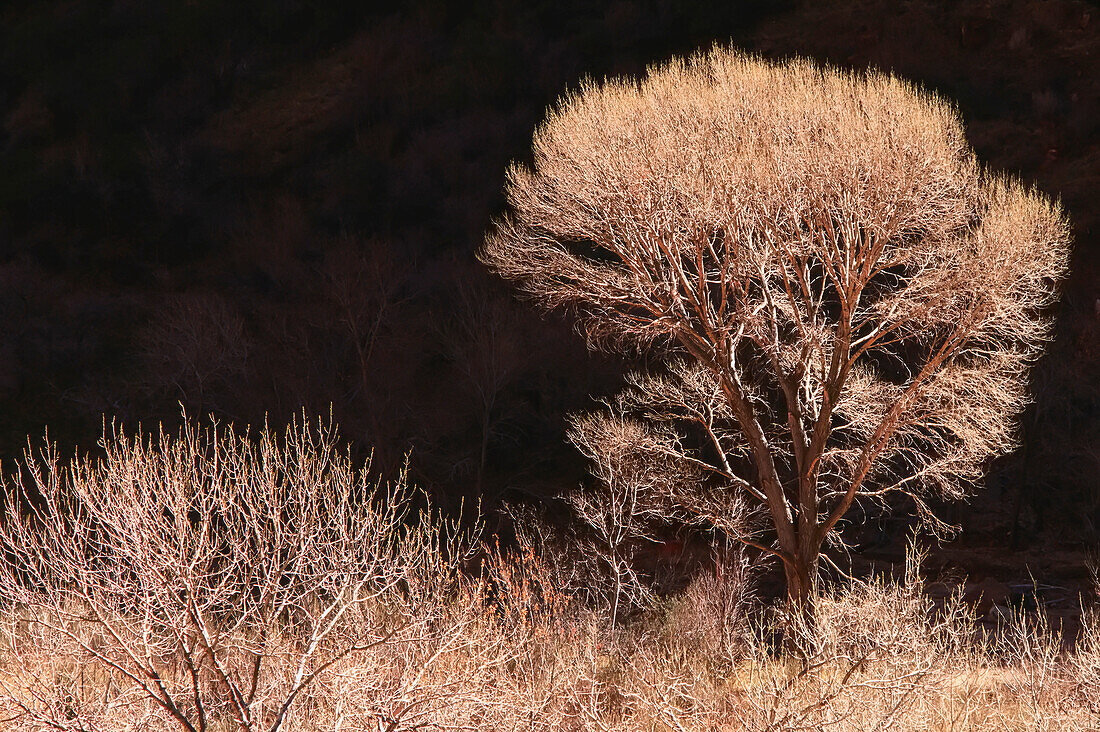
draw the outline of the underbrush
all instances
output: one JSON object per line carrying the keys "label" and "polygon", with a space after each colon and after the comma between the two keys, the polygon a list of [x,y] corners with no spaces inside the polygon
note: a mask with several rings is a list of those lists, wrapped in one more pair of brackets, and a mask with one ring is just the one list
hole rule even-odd
{"label": "underbrush", "polygon": [[748,567],[734,554],[699,572],[681,596],[652,601],[612,628],[609,607],[570,581],[568,554],[559,558],[532,540],[506,552],[442,519],[426,499],[401,481],[389,486],[372,481],[336,448],[335,435],[321,425],[296,425],[279,437],[265,431],[254,438],[217,427],[148,439],[112,434],[104,442],[105,458],[62,465],[48,449],[7,479],[7,514],[1,523],[3,630],[0,634],[0,720],[13,730],[575,730],[1094,730],[1100,728],[1100,618],[1086,614],[1081,635],[1070,649],[1040,613],[1016,612],[993,633],[984,632],[960,596],[936,605],[923,593],[916,551],[902,581],[852,581],[823,595],[812,622],[800,623],[752,602]]}

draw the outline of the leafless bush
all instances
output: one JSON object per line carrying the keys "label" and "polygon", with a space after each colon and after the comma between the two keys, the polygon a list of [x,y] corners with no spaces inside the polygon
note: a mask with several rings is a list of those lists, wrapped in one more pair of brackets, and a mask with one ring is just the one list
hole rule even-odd
{"label": "leafless bush", "polygon": [[586,545],[587,554],[598,561],[609,584],[606,589],[613,626],[618,617],[620,601],[639,608],[654,598],[651,579],[640,575],[638,555],[661,545],[660,530],[689,528],[743,539],[748,532],[748,512],[735,494],[710,489],[706,484],[707,470],[678,450],[679,437],[667,427],[620,415],[587,414],[570,417],[569,439],[588,458],[594,485],[569,495],[567,500],[577,517],[590,529],[589,535],[577,538]]}
{"label": "leafless bush", "polygon": [[[1083,607],[1080,632],[1072,644],[1066,637],[1061,626],[1052,624],[1042,604],[1037,602],[1036,607],[1014,606],[1001,617],[991,648],[991,655],[1004,669],[1004,690],[1013,702],[1006,710],[1006,716],[1014,725],[1036,729],[1095,729],[1100,723],[1100,628],[1095,607]],[[1088,721],[1082,726],[1081,717]]]}
{"label": "leafless bush", "polygon": [[6,490],[8,510],[0,529],[5,560],[0,571],[0,600],[8,617],[5,638],[9,672],[2,676],[4,708],[30,728],[88,729],[125,710],[199,732],[209,729],[277,730],[286,725],[314,680],[347,656],[368,651],[376,654],[434,627],[466,546],[453,529],[425,511],[413,511],[415,495],[403,485],[378,486],[337,450],[334,432],[323,425],[300,423],[278,438],[266,429],[254,439],[215,424],[203,430],[187,424],[177,436],[160,434],[155,441],[112,431],[103,437],[103,459],[78,459],[63,467],[53,447],[29,456]]}
{"label": "leafless bush", "polygon": [[570,438],[592,461],[591,472],[597,483],[595,491],[574,492],[567,499],[579,519],[591,530],[591,536],[579,537],[588,551],[579,552],[596,558],[608,585],[600,595],[608,598],[611,626],[617,625],[621,600],[632,606],[642,606],[653,597],[648,583],[639,575],[635,556],[644,543],[655,543],[653,528],[665,515],[655,501],[668,475],[657,461],[649,462],[652,456],[634,448],[645,439],[647,428],[637,423],[596,420],[579,417],[573,420]]}
{"label": "leafless bush", "polygon": [[687,587],[680,601],[675,605],[670,614],[672,642],[696,649],[696,653],[707,660],[708,665],[727,671],[744,659],[751,634],[749,621],[754,600],[750,565],[744,554],[731,552],[728,556],[719,557],[714,566],[698,574]]}
{"label": "leafless bush", "polygon": [[[1078,702],[1092,715],[1100,721],[1100,612],[1093,608],[1082,617],[1082,631],[1074,653],[1069,656],[1068,663],[1069,669],[1068,673],[1073,685],[1073,694]],[[1100,583],[1096,586],[1100,589]]]}

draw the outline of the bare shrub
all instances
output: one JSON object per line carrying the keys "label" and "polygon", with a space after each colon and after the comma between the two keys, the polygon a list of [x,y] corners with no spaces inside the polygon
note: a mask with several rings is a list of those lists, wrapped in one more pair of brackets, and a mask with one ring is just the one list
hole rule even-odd
{"label": "bare shrub", "polygon": [[668,474],[657,461],[649,462],[652,456],[634,448],[645,439],[645,425],[623,421],[593,420],[580,417],[573,420],[569,437],[592,461],[591,472],[597,483],[596,490],[572,493],[567,499],[575,514],[590,529],[590,536],[578,537],[585,543],[581,553],[595,558],[600,565],[593,579],[606,578],[596,596],[607,598],[612,628],[617,624],[621,600],[631,607],[642,607],[654,597],[649,585],[638,572],[636,556],[644,544],[657,542],[652,531],[664,515],[656,501]]}
{"label": "bare shrub", "polygon": [[3,707],[31,728],[85,729],[125,708],[190,731],[225,728],[277,730],[287,724],[312,683],[347,655],[382,652],[435,626],[467,543],[427,509],[414,511],[415,495],[402,484],[378,486],[337,450],[334,431],[322,424],[294,424],[281,438],[264,429],[255,439],[216,424],[201,430],[188,423],[179,434],[135,439],[118,430],[104,435],[102,460],[77,459],[63,466],[52,447],[28,458],[7,488],[8,510],[0,527],[0,544],[6,556],[0,568],[0,600],[8,617],[5,638],[9,672],[3,675]]}
{"label": "bare shrub", "polygon": [[1059,629],[1051,627],[1042,611],[1012,613],[992,635],[978,628],[975,612],[957,593],[938,605],[921,592],[920,554],[911,546],[904,581],[894,583],[883,578],[852,582],[824,593],[817,604],[812,622],[781,622],[779,629],[793,636],[795,655],[776,654],[766,628],[757,628],[749,662],[741,666],[738,678],[744,726],[749,729],[772,730],[836,729],[841,730],[926,729],[961,730],[1041,729],[1092,730],[1100,721],[1095,705],[1094,627],[1086,627],[1076,648],[1068,648]]}
{"label": "bare shrub", "polygon": [[672,645],[691,649],[701,662],[719,672],[731,670],[746,656],[751,636],[749,620],[754,599],[748,559],[742,554],[730,552],[724,556],[720,556],[713,567],[701,572],[695,576],[669,614],[669,627],[666,632]]}
{"label": "bare shrub", "polygon": [[1073,685],[1073,697],[1090,714],[1100,721],[1100,614],[1095,607],[1082,617],[1082,629],[1075,651],[1068,659],[1068,673]]}
{"label": "bare shrub", "polygon": [[[816,604],[814,617],[764,618],[754,629],[755,639],[745,687],[752,729],[783,730],[831,728],[870,729],[896,725],[926,693],[937,691],[940,654],[937,635],[930,621],[932,604],[922,596],[918,571],[919,555],[912,552],[905,582],[896,585],[880,578],[863,581],[854,580],[823,595]],[[951,615],[939,629],[950,635],[958,616]],[[779,655],[772,639],[783,633],[785,654]]]}
{"label": "bare shrub", "polygon": [[1014,726],[1045,730],[1078,729],[1095,729],[1100,723],[1100,628],[1095,607],[1083,607],[1079,636],[1071,644],[1061,626],[1052,624],[1043,605],[1038,602],[1034,608],[1021,605],[1012,607],[1001,617],[991,648],[991,656],[1004,670],[1004,690],[1013,703],[1005,705],[1004,714],[1006,722]]}
{"label": "bare shrub", "polygon": [[974,613],[963,605],[961,589],[946,599],[940,608],[924,592],[924,582],[921,575],[925,552],[912,542],[907,549],[904,577],[899,581],[880,575],[864,580],[852,580],[824,594],[816,613],[821,628],[813,633],[812,642],[826,653],[853,660],[870,661],[908,665],[915,656],[931,659],[947,658],[977,641]]}
{"label": "bare shrub", "polygon": [[678,444],[677,434],[664,427],[633,418],[591,414],[570,416],[569,440],[591,461],[589,470],[594,485],[566,496],[576,516],[590,530],[576,539],[586,547],[579,553],[596,559],[606,580],[602,595],[607,598],[613,627],[617,621],[621,602],[632,608],[643,607],[655,598],[653,579],[641,573],[639,558],[648,549],[650,554],[662,544],[661,531],[689,529],[743,538],[748,532],[749,514],[736,495],[706,487],[706,470],[669,446]]}

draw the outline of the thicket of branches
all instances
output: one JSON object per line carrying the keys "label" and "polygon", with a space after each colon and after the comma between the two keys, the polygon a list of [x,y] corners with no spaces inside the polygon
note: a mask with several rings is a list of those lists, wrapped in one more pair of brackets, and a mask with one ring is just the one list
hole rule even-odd
{"label": "thicket of branches", "polygon": [[[0,573],[0,725],[20,732],[158,730],[388,730],[752,730],[778,732],[811,729],[1090,730],[1100,719],[1100,622],[1090,613],[1075,644],[1046,622],[1043,611],[1009,610],[997,626],[983,625],[958,595],[938,605],[925,595],[916,553],[903,581],[856,581],[825,594],[814,608],[813,623],[785,627],[794,657],[775,647],[776,622],[753,606],[751,573],[744,562],[727,556],[699,569],[678,598],[630,596],[640,610],[613,624],[613,599],[633,578],[616,573],[615,556],[592,544],[553,553],[550,535],[505,551],[453,531],[405,486],[378,487],[336,449],[332,433],[315,424],[295,426],[281,438],[265,431],[251,439],[221,426],[150,438],[108,434],[102,459],[61,464],[52,452],[28,459],[19,474],[8,475]],[[571,573],[589,552],[598,552],[603,580],[595,586]]]}
{"label": "thicket of branches", "polygon": [[190,732],[212,729],[275,730],[285,728],[321,676],[350,655],[385,652],[430,633],[446,645],[453,628],[439,629],[442,596],[457,591],[457,572],[472,544],[403,483],[380,486],[339,451],[333,429],[318,422],[293,424],[282,437],[265,429],[254,437],[217,424],[202,429],[188,422],[178,435],[130,436],[118,431],[104,435],[102,459],[79,458],[64,466],[51,446],[32,456],[7,480],[6,513],[0,523],[0,606],[4,615],[5,673],[0,675],[7,710],[28,724],[57,729],[97,729],[122,716],[173,721]]}
{"label": "thicket of branches", "polygon": [[854,503],[903,492],[934,525],[926,497],[961,498],[981,475],[985,461],[1014,447],[1017,416],[1026,402],[1027,371],[1049,331],[1044,311],[1054,300],[1068,261],[1069,227],[1059,205],[1020,183],[983,170],[970,150],[955,107],[891,75],[843,72],[801,61],[777,64],[719,49],[652,69],[645,78],[586,83],[554,107],[533,138],[533,167],[513,166],[508,173],[508,212],[491,231],[481,255],[484,261],[544,307],[576,309],[593,344],[671,353],[667,370],[634,377],[625,393],[610,405],[603,428],[587,417],[576,441],[595,460],[630,449],[669,475],[647,482],[667,508],[706,518],[702,497],[720,489],[764,510],[768,525],[757,535],[733,534],[783,561],[791,604],[810,603],[820,553]]}

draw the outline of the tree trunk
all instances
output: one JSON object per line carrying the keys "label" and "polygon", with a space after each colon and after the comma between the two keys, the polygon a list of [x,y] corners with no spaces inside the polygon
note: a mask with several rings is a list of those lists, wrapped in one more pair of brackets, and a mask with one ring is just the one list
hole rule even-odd
{"label": "tree trunk", "polygon": [[800,557],[793,562],[784,564],[787,584],[787,598],[790,611],[806,618],[813,607],[813,598],[814,589],[813,576],[816,572],[816,559],[807,561]]}
{"label": "tree trunk", "polygon": [[797,553],[793,561],[784,563],[787,586],[787,607],[788,617],[784,644],[788,653],[797,656],[801,655],[801,647],[798,641],[798,634],[808,631],[812,632],[814,625],[814,615],[816,596],[816,585],[818,558],[817,551],[807,551]]}

